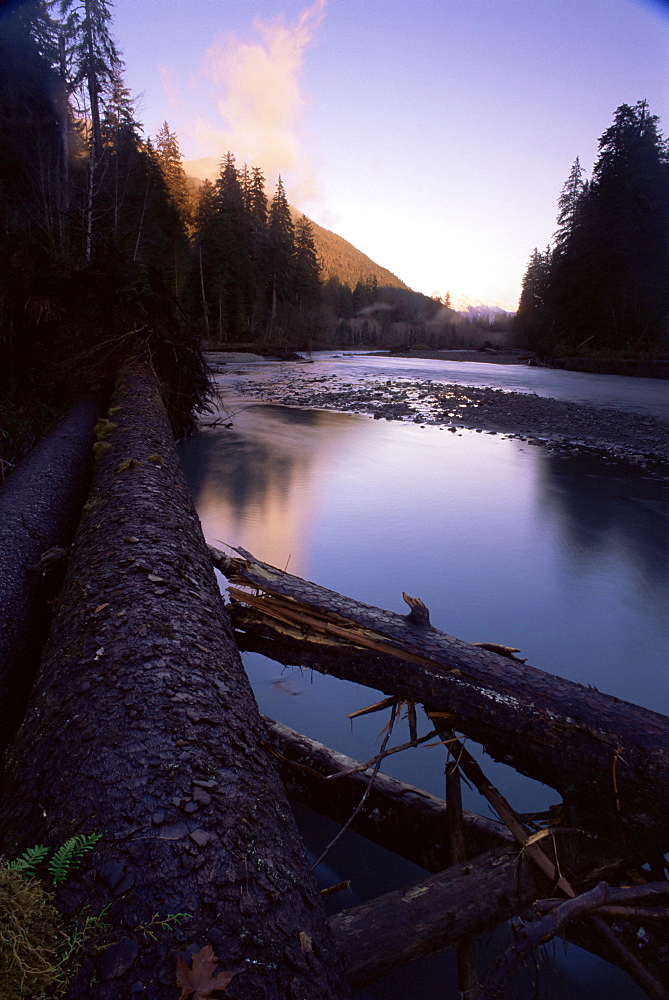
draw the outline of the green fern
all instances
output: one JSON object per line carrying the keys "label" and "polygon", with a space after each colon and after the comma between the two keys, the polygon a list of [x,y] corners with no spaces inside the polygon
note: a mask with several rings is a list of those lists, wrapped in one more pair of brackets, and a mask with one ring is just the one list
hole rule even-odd
{"label": "green fern", "polygon": [[20,857],[13,860],[8,863],[8,868],[26,875],[32,876],[36,868],[47,856],[49,852],[49,848],[43,845],[36,845],[27,849]]}
{"label": "green fern", "polygon": [[47,867],[52,879],[54,886],[60,885],[67,878],[71,871],[82,862],[84,854],[92,849],[101,838],[102,834],[94,833],[89,835],[77,835],[64,842],[50,860]]}

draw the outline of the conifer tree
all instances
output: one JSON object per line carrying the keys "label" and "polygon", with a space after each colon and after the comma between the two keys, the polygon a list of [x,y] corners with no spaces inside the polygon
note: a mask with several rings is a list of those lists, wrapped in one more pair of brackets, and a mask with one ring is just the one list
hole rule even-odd
{"label": "conifer tree", "polygon": [[73,93],[83,84],[87,95],[91,132],[91,146],[94,159],[98,155],[101,143],[102,106],[105,96],[111,92],[115,75],[122,68],[122,62],[111,33],[111,5],[108,0],[60,0],[60,14],[64,17],[63,26],[68,60],[71,67],[70,88]]}
{"label": "conifer tree", "polygon": [[558,202],[558,214],[557,218],[558,228],[554,238],[555,246],[558,250],[566,245],[575,232],[588,188],[587,182],[583,178],[583,173],[578,156],[572,166],[569,177],[563,186]]}
{"label": "conifer tree", "polygon": [[549,351],[553,347],[548,341],[548,335],[551,325],[549,306],[551,251],[549,246],[543,253],[535,246],[522,282],[522,290],[515,322],[515,327],[519,342],[524,346],[529,346],[542,352]]}
{"label": "conifer tree", "polygon": [[[623,104],[616,110],[613,123],[600,138],[599,153],[590,184],[583,180],[579,160],[575,161],[558,203],[558,227],[549,263],[533,255],[523,288],[516,326],[530,346],[547,347],[549,343],[560,344],[564,349],[579,351],[588,343],[590,350],[618,351],[629,355],[657,350],[666,344],[669,301],[669,149],[659,130],[659,118],[650,114],[645,100],[633,106]],[[541,289],[542,308],[537,308],[536,287]]]}
{"label": "conifer tree", "polygon": [[320,281],[321,265],[315,248],[312,224],[306,216],[302,215],[298,220],[294,230],[294,294],[297,302],[301,304],[312,304],[318,300],[320,293]]}
{"label": "conifer tree", "polygon": [[182,163],[183,155],[180,148],[177,134],[170,129],[168,122],[164,121],[155,138],[155,149],[159,164],[171,198],[182,217],[185,224],[189,224],[191,213],[191,198],[188,185],[188,181]]}
{"label": "conifer tree", "polygon": [[587,214],[587,249],[590,254],[589,293],[592,303],[592,326],[597,341],[617,349],[636,350],[658,345],[666,338],[669,305],[669,149],[658,128],[659,118],[650,114],[646,101],[640,101],[633,107],[622,105],[617,109],[613,124],[600,138],[598,160],[593,170],[592,191]]}
{"label": "conifer tree", "polygon": [[274,196],[270,205],[267,234],[267,261],[269,316],[267,332],[270,339],[275,335],[277,321],[277,311],[280,304],[290,300],[293,292],[295,237],[294,228],[286,195],[281,176],[279,176]]}

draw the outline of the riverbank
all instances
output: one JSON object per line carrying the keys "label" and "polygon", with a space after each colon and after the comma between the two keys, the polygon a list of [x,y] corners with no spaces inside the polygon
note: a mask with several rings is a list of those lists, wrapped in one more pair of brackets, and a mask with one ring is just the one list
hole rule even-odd
{"label": "riverbank", "polygon": [[602,453],[611,460],[630,463],[655,475],[669,475],[669,421],[652,416],[567,402],[526,393],[410,379],[367,379],[361,384],[322,375],[307,365],[277,365],[268,376],[246,377],[234,382],[235,392],[261,400],[295,406],[364,413],[378,419],[411,421],[420,424],[439,425],[454,433],[463,428],[515,437],[552,450],[572,454],[590,451]]}

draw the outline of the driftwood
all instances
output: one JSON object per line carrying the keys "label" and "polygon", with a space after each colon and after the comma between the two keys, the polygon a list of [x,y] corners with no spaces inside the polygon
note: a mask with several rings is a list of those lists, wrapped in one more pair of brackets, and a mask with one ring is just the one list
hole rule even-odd
{"label": "driftwood", "polygon": [[33,450],[0,488],[0,754],[20,723],[38,664],[40,646],[46,637],[48,618],[46,603],[51,591],[45,584],[49,561],[42,558],[48,553],[65,556],[73,535],[87,488],[92,458],[91,448],[98,407],[93,400],[81,400]]}
{"label": "driftwood", "polygon": [[[598,915],[610,915],[610,903],[619,904],[614,916],[630,916],[630,906],[623,905],[640,901],[651,906],[641,916],[644,921],[649,920],[649,914],[656,919],[669,920],[669,883],[665,882],[622,888],[610,887],[603,881],[587,892],[567,901],[546,900],[553,906],[539,919],[520,928],[513,943],[498,959],[488,974],[484,987],[478,995],[476,1000],[499,1000],[509,995],[509,981],[514,972],[522,965],[533,948],[537,948],[559,934],[563,934],[571,923],[594,913]],[[637,980],[653,1000],[669,1000],[669,989],[638,961],[635,970]]]}
{"label": "driftwood", "polygon": [[214,564],[234,583],[261,593],[231,588],[231,615],[241,648],[256,650],[282,662],[309,667],[372,687],[387,694],[424,705],[429,712],[440,712],[449,725],[485,745],[490,755],[557,789],[566,801],[577,803],[580,822],[611,832],[618,825],[646,845],[663,851],[669,842],[669,720],[663,716],[576,683],[549,674],[478,645],[467,643],[426,625],[414,625],[409,617],[365,605],[261,563],[242,550],[239,558],[232,558],[209,546]]}
{"label": "driftwood", "polygon": [[[404,857],[431,872],[439,872],[449,864],[445,802],[435,796],[380,772],[376,776],[364,807],[351,824],[351,828],[374,842]],[[265,718],[269,749],[277,757],[280,774],[290,796],[338,822],[346,822],[369,786],[371,769],[359,770],[363,766],[357,761],[270,719]],[[512,837],[501,823],[463,809],[466,858],[497,847],[511,845]]]}
{"label": "driftwood", "polygon": [[[0,818],[0,851],[13,858],[35,843],[57,847],[74,834],[97,832],[103,834],[88,865],[74,873],[55,894],[58,907],[69,916],[88,904],[94,916],[110,905],[94,947],[84,950],[81,968],[67,987],[71,1000],[127,1000],[139,990],[154,1000],[172,1000],[177,994],[175,974],[178,953],[211,945],[225,970],[239,970],[225,992],[230,999],[263,1000],[345,998],[349,993],[276,766],[261,746],[264,730],[227,620],[197,517],[185,484],[155,377],[141,364],[123,372],[109,414],[109,432],[98,459],[91,493],[73,546],[63,590],[25,721],[7,754],[4,813]],[[192,915],[178,926],[170,917],[179,913]]]}

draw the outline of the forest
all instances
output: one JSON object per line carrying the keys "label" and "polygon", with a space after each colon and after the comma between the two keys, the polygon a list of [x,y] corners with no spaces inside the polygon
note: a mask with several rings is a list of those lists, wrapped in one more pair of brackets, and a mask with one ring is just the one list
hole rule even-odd
{"label": "forest", "polygon": [[650,113],[646,100],[631,106],[625,103],[616,110],[612,124],[599,139],[599,156],[588,181],[577,156],[558,200],[557,228],[552,243],[544,251],[534,248],[524,277],[515,327],[519,343],[545,356],[591,353],[622,357],[660,356],[666,351],[669,313],[669,146],[659,129],[659,118]]}

